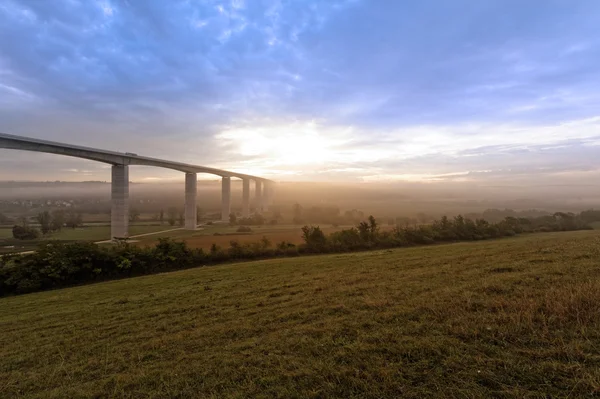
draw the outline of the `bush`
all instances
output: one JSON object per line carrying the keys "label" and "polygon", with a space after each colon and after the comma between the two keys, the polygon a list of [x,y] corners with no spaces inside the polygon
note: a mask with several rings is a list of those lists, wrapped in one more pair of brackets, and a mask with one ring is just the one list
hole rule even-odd
{"label": "bush", "polygon": [[25,226],[14,225],[12,230],[13,238],[20,240],[33,240],[39,238],[39,232],[37,229]]}
{"label": "bush", "polygon": [[304,248],[309,252],[320,252],[324,251],[327,245],[327,239],[320,227],[316,226],[303,226],[301,230],[302,230],[302,237],[305,242]]}
{"label": "bush", "polygon": [[252,232],[252,229],[248,226],[239,226],[236,231],[237,232],[243,233],[247,233]]}

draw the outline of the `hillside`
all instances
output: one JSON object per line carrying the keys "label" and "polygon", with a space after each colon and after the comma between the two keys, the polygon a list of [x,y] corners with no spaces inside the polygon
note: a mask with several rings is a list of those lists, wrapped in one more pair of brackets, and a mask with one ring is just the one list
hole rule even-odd
{"label": "hillside", "polygon": [[490,397],[600,396],[600,231],[585,231],[568,233],[552,233],[481,242],[252,262],[196,269],[0,299],[0,397],[285,397]]}

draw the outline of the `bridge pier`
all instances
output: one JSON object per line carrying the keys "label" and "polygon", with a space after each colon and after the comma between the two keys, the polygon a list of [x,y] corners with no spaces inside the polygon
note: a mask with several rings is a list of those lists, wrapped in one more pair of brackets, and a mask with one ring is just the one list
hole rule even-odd
{"label": "bridge pier", "polygon": [[113,165],[111,173],[111,199],[112,203],[111,210],[111,239],[128,237],[129,211],[129,180],[128,165]]}
{"label": "bridge pier", "polygon": [[255,196],[256,208],[256,212],[259,213],[262,211],[262,181],[260,180],[255,180]]}
{"label": "bridge pier", "polygon": [[247,218],[249,217],[250,213],[250,180],[248,179],[243,179],[243,184],[242,205],[242,217]]}
{"label": "bridge pier", "polygon": [[221,220],[225,222],[229,222],[229,219],[231,211],[231,177],[222,177],[222,203]]}
{"label": "bridge pier", "polygon": [[195,230],[197,226],[197,174],[188,172],[185,176],[185,230]]}

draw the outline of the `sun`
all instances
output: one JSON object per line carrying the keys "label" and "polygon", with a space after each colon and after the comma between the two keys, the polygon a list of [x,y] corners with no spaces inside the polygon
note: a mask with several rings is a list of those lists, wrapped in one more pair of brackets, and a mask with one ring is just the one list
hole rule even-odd
{"label": "sun", "polygon": [[259,159],[272,165],[289,166],[315,165],[334,161],[339,156],[335,148],[345,141],[336,134],[328,134],[322,130],[314,123],[294,123],[289,125],[256,126],[230,129],[220,134],[218,139],[225,140],[238,151],[241,156],[250,158]]}

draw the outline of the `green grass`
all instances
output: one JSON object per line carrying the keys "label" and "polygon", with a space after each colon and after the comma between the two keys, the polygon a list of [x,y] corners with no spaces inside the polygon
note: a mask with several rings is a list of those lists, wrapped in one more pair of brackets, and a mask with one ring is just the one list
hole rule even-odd
{"label": "green grass", "polygon": [[479,397],[599,397],[600,387],[600,231],[540,234],[493,241],[263,261],[203,268],[0,299],[0,397],[139,397],[286,398]]}
{"label": "green grass", "polygon": [[1,227],[0,230],[0,239],[12,238],[12,226],[10,227]]}
{"label": "green grass", "polygon": [[[110,226],[101,226],[93,225],[74,229],[68,228],[64,228],[60,231],[35,240],[17,240],[12,238],[12,229],[0,229],[0,253],[18,252],[22,251],[35,250],[41,242],[49,240],[74,241],[98,241],[110,239]],[[148,225],[130,225],[128,234],[133,235],[150,233],[173,228],[171,227],[155,225],[153,226]],[[13,246],[16,248],[4,248],[7,246]],[[170,234],[165,232],[164,237]]]}
{"label": "green grass", "polygon": [[[239,226],[231,226],[228,224],[215,223],[215,224],[199,226],[197,230],[186,230],[166,231],[163,233],[159,233],[145,239],[147,241],[154,243],[158,238],[167,237],[182,240],[194,237],[205,236],[223,235],[240,234],[236,232]],[[259,240],[262,234],[281,232],[300,231],[300,226],[296,225],[277,225],[273,226],[269,225],[265,225],[261,226],[250,226],[253,234],[257,235],[257,241]],[[158,226],[165,230],[175,229],[181,226],[170,226],[166,224],[162,226]],[[134,235],[131,231],[129,235]]]}
{"label": "green grass", "polygon": [[[110,239],[110,226],[95,226],[91,227],[87,227],[72,229],[67,228],[63,229],[59,232],[55,233],[48,237],[49,239],[66,240],[74,240],[97,241]],[[129,235],[135,235],[156,232],[161,230],[170,229],[170,227],[160,226],[138,225],[131,225],[129,228]]]}

